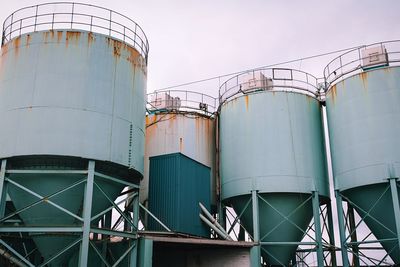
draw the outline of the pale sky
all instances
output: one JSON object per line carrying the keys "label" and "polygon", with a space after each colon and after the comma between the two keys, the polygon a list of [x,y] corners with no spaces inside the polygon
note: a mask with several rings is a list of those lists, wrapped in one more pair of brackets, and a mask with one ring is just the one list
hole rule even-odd
{"label": "pale sky", "polygon": [[[124,14],[136,21],[144,29],[150,44],[150,49],[148,69],[148,91],[210,77],[272,64],[354,46],[396,39],[400,39],[400,0],[365,0],[361,1],[347,0],[324,1],[320,0],[307,1],[233,0],[171,0],[167,1],[145,0],[115,0],[111,1],[101,0],[84,1],[80,1],[105,7]],[[307,71],[318,77],[322,77],[322,69],[333,55],[315,60],[297,62],[289,67]],[[8,1],[2,0],[0,15],[1,22],[17,8],[43,3],[35,0],[20,0]],[[213,83],[206,83],[193,87],[184,87],[179,89],[199,90],[216,96],[218,91],[218,80]]]}

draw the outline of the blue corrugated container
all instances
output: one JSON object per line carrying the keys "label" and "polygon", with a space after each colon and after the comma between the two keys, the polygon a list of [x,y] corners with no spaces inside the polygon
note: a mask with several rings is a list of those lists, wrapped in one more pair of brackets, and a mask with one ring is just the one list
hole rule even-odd
{"label": "blue corrugated container", "polygon": [[[210,168],[180,153],[170,154],[150,157],[149,206],[150,211],[173,231],[185,233],[193,235],[208,237],[210,236],[209,228],[202,223],[199,217],[200,209],[198,203],[201,202],[204,206],[210,210]],[[149,217],[148,230],[163,231],[164,229],[153,219]]]}

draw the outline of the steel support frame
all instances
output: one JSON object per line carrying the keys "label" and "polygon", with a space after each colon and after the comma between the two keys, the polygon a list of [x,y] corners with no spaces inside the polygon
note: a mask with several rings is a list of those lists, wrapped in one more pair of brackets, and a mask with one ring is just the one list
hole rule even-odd
{"label": "steel support frame", "polygon": [[[397,241],[397,245],[400,249],[400,213],[398,189],[398,177],[388,178],[388,186],[382,195],[389,191],[391,195],[395,218],[396,230],[394,238],[382,240],[366,240],[369,235],[360,241],[357,240],[356,231],[357,229],[367,216],[379,223],[379,219],[371,216],[368,211],[363,211],[364,215],[360,215],[361,219],[356,225],[354,218],[354,208],[355,204],[341,194],[339,190],[335,190],[337,206],[339,229],[343,267],[367,265],[370,266],[371,262],[374,262],[375,266],[381,266],[385,260],[389,255],[387,252],[382,259],[373,259],[364,254],[363,250],[369,248],[361,248],[360,245],[365,244],[370,244],[379,243],[385,241]],[[347,201],[347,213],[346,213],[342,203]],[[349,254],[353,255],[353,262],[351,265],[349,258]],[[382,247],[374,247],[374,249],[379,249],[384,250]],[[376,203],[380,201],[380,198],[377,198]],[[348,235],[345,233],[348,227]],[[369,259],[369,263],[365,261]],[[350,242],[346,242],[349,240],[350,238]]]}
{"label": "steel support frame", "polygon": [[[137,249],[137,236],[139,201],[138,193],[133,194],[115,204],[107,195],[95,182],[98,179],[104,179],[114,183],[118,183],[136,189],[140,187],[138,185],[107,175],[102,174],[95,171],[95,160],[88,160],[88,170],[7,170],[7,159],[2,159],[0,171],[0,233],[75,233],[77,239],[58,252],[51,258],[47,260],[39,266],[47,265],[76,245],[80,244],[78,265],[82,267],[88,265],[88,260],[89,250],[93,245],[90,240],[91,234],[100,234],[104,237],[114,236],[130,238],[132,243],[119,259],[112,265],[105,261],[106,252],[103,248],[102,254],[96,247],[95,251],[103,262],[105,266],[118,266],[126,256],[130,255],[129,266],[136,267]],[[73,217],[82,222],[82,226],[74,227],[43,227],[11,226],[7,224],[7,220],[20,213],[36,205],[45,201],[54,207]],[[86,174],[86,178],[62,189],[47,196],[42,196],[15,182],[6,176],[11,173],[14,174],[42,173],[51,174]],[[85,184],[83,204],[83,213],[81,217],[52,202],[51,198],[68,190],[82,183]],[[5,208],[8,182],[13,184],[31,195],[35,196],[39,200],[11,214],[5,215]],[[112,209],[116,209],[124,218],[130,224],[129,231],[120,231],[109,229],[100,229],[92,226],[92,221],[105,216],[109,221]],[[92,214],[93,191],[96,186],[110,202],[111,206],[107,208],[107,212],[102,212],[98,214]],[[23,256],[13,249],[4,241],[0,239],[0,245],[23,262],[28,266],[35,266]],[[126,216],[128,213],[119,209],[118,205],[130,199],[133,198],[133,214],[131,219]],[[106,226],[110,226],[109,222]]]}
{"label": "steel support frame", "polygon": [[[261,250],[268,254],[268,251],[264,248],[270,245],[278,245],[282,246],[291,245],[302,245],[313,246],[313,248],[309,249],[306,256],[313,252],[317,254],[318,266],[325,266],[325,262],[326,257],[323,252],[329,252],[331,256],[331,261],[330,266],[336,266],[336,258],[335,253],[336,249],[335,245],[333,229],[333,223],[330,204],[326,204],[326,215],[323,227],[320,220],[321,212],[320,208],[321,204],[319,200],[319,195],[317,191],[312,192],[311,197],[302,203],[297,209],[292,212],[292,214],[296,212],[298,208],[299,208],[307,202],[312,200],[313,214],[313,225],[303,232],[313,240],[313,242],[262,242],[261,240],[265,238],[260,236],[259,207],[259,201],[264,201],[273,208],[275,208],[259,195],[258,191],[254,190],[251,193],[251,197],[243,209],[235,218],[229,230],[229,233],[238,222],[245,211],[251,204],[252,210],[253,234],[252,238],[257,245],[252,248],[250,252],[251,260],[251,267],[257,267],[261,265]],[[329,237],[329,241],[325,241],[322,236],[322,232],[321,228],[327,230]],[[282,214],[283,221],[288,221],[296,227],[300,229],[295,223],[290,220],[291,213],[288,217]],[[313,232],[315,236],[313,236],[308,232]],[[281,263],[283,267],[286,264]]]}

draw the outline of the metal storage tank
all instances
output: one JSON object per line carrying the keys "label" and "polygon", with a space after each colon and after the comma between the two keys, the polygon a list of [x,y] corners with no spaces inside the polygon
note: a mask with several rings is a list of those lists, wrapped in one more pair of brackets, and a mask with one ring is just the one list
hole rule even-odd
{"label": "metal storage tank", "polygon": [[[150,166],[150,158],[156,159],[156,156],[171,155],[179,153],[198,163],[191,165],[196,166],[204,165],[210,169],[208,186],[210,186],[208,195],[211,191],[211,199],[208,201],[215,206],[215,177],[214,173],[215,167],[215,126],[214,113],[216,109],[217,102],[216,98],[200,93],[182,90],[170,90],[166,91],[157,91],[148,95],[148,107],[149,113],[146,117],[146,136],[144,178],[141,184],[141,202],[147,204],[153,200],[149,198],[149,180],[151,179]],[[172,167],[165,171],[165,175],[170,174],[167,178],[172,180],[177,178],[172,176],[178,175],[181,171],[179,168],[171,171]],[[174,216],[172,201],[170,207],[171,211],[164,215],[168,217],[160,216],[161,221],[175,221],[175,219],[169,217]],[[200,223],[198,202],[200,200],[190,202],[192,211],[197,214],[196,218]],[[154,194],[153,203],[158,203],[166,196],[162,194],[171,194],[167,189],[161,194]],[[191,234],[205,236],[204,230],[191,232]],[[178,220],[187,220],[184,216],[192,216],[181,213],[182,218]],[[187,188],[180,188],[183,190],[194,190]],[[190,177],[186,178],[182,176],[182,179],[193,179]],[[168,186],[166,179],[165,186]],[[173,226],[167,225],[169,227],[174,228]]]}
{"label": "metal storage tank", "polygon": [[[96,6],[76,3],[51,3],[24,8],[15,12],[6,19],[3,30],[0,73],[0,122],[2,126],[0,133],[0,157],[2,161],[0,194],[4,195],[1,204],[4,206],[7,192],[17,212],[5,214],[2,207],[0,232],[11,233],[19,232],[28,233],[43,258],[43,263],[53,267],[65,264],[69,256],[80,245],[79,266],[87,266],[88,251],[95,248],[88,236],[98,234],[119,236],[121,233],[98,229],[98,222],[102,217],[125,186],[130,186],[137,189],[143,174],[146,74],[148,50],[148,41],[140,26],[130,19],[116,12]],[[7,223],[10,219],[17,219],[17,228]],[[129,234],[132,238],[135,243],[135,234]]]}
{"label": "metal storage tank", "polygon": [[327,175],[320,103],[318,96],[317,79],[311,75],[297,70],[275,68],[250,71],[231,78],[220,87],[219,140],[222,199],[226,204],[232,206],[246,229],[261,246],[259,250],[268,266],[287,266],[293,263],[296,250],[314,216],[316,228],[316,237],[312,243],[318,254],[318,266],[324,266],[319,215],[319,205],[329,204],[329,188]]}
{"label": "metal storage tank", "polygon": [[[342,199],[347,202],[348,206],[357,212],[376,237],[375,243],[380,242],[395,264],[400,264],[400,215],[398,194],[400,166],[400,105],[400,74],[399,61],[400,41],[390,41],[361,47],[350,51],[332,60],[325,69],[324,73],[327,84],[326,103],[335,187],[338,205],[338,209],[344,266],[348,266],[347,251],[352,251],[358,261],[362,260],[362,254],[358,252],[363,244],[373,245],[375,241],[356,239],[352,236],[347,238],[342,208]],[[358,224],[348,231],[355,234],[357,230]],[[380,265],[384,263],[379,259],[375,264]]]}

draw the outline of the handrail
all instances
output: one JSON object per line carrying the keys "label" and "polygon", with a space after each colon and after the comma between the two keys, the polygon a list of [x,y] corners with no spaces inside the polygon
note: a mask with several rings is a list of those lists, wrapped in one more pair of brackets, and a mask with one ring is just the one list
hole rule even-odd
{"label": "handrail", "polygon": [[26,33],[47,30],[67,29],[84,30],[103,34],[122,41],[133,47],[144,57],[147,63],[149,50],[149,44],[146,35],[140,26],[135,22],[126,16],[122,14],[109,9],[94,5],[81,3],[69,2],[54,2],[25,7],[17,10],[7,17],[3,23],[2,40],[2,46],[14,38]]}
{"label": "handrail", "polygon": [[213,97],[209,95],[197,92],[184,90],[160,90],[155,92],[147,94],[147,109],[151,112],[175,111],[184,112],[193,112],[208,116],[212,116],[218,107],[217,98]]}
{"label": "handrail", "polygon": [[290,91],[305,94],[317,98],[319,97],[319,92],[318,79],[311,74],[298,70],[283,68],[266,68],[262,69],[256,69],[239,74],[229,79],[222,84],[219,89],[219,100],[220,104],[230,99],[243,95],[257,91],[267,90],[270,91]]}
{"label": "handrail", "polygon": [[350,76],[368,69],[374,68],[374,65],[365,65],[365,61],[371,57],[367,55],[362,56],[366,49],[373,48],[381,48],[382,53],[374,55],[377,57],[386,57],[386,64],[377,65],[380,66],[384,65],[387,66],[400,66],[400,40],[393,40],[364,45],[359,47],[351,50],[337,57],[330,61],[324,69],[324,77],[327,91],[329,86],[330,87],[335,84],[341,80]]}

